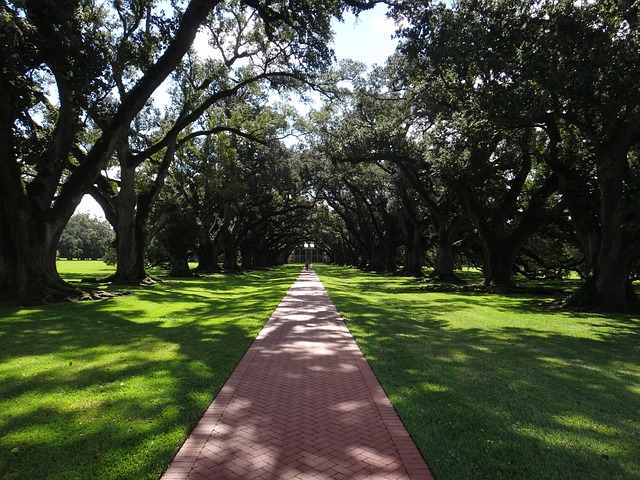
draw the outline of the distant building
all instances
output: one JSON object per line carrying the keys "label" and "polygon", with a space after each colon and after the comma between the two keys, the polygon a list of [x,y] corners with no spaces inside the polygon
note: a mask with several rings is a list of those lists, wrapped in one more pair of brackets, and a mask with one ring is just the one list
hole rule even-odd
{"label": "distant building", "polygon": [[330,260],[327,254],[322,249],[318,247],[312,242],[307,242],[295,248],[288,257],[288,263],[329,263]]}

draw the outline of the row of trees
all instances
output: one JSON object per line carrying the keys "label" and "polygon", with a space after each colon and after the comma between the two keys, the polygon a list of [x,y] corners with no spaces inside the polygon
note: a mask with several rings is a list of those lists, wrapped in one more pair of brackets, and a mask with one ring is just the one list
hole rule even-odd
{"label": "row of trees", "polygon": [[182,151],[172,169],[165,189],[156,211],[156,218],[163,212],[168,213],[156,237],[156,243],[163,248],[171,264],[171,275],[189,275],[187,260],[189,253],[195,253],[198,261],[196,272],[236,271],[240,268],[252,268],[284,263],[292,249],[307,237],[309,229],[308,218],[315,205],[308,197],[309,180],[305,178],[300,158],[279,142],[264,144],[227,134],[220,134],[199,139],[191,147]]}
{"label": "row of trees", "polygon": [[[339,164],[340,180],[333,179],[322,187],[327,202],[342,219],[362,262],[378,269],[394,270],[399,246],[404,247],[406,269],[419,274],[419,259],[427,244],[433,245],[436,277],[453,278],[455,251],[480,260],[487,285],[512,286],[515,269],[531,274],[575,267],[586,281],[568,303],[582,307],[624,311],[639,307],[631,282],[640,257],[640,163],[638,158],[640,123],[640,38],[637,1],[501,1],[494,2],[460,1],[452,5],[409,1],[396,5],[393,16],[404,24],[400,52],[358,89],[358,93],[337,110],[332,103],[316,119],[316,149],[327,161]],[[425,243],[425,231],[432,237]]]}
{"label": "row of trees", "polygon": [[[289,88],[309,82],[331,62],[331,51],[327,48],[331,18],[340,17],[344,11],[371,7],[373,3],[346,0],[267,2],[253,1],[194,0],[169,2],[148,0],[98,2],[94,0],[34,0],[0,3],[0,40],[3,51],[0,67],[0,205],[0,297],[26,303],[76,294],[58,275],[54,261],[61,233],[85,193],[90,192],[101,204],[110,223],[116,227],[117,270],[114,281],[135,281],[144,276],[143,252],[149,237],[148,218],[178,148],[191,137],[238,129],[215,112],[225,111],[225,101],[255,83],[269,83],[275,88]],[[196,62],[186,55],[199,29],[207,32],[217,56],[206,62]],[[160,112],[154,110],[152,97],[164,81],[174,75],[173,107]]]}
{"label": "row of trees", "polygon": [[[138,282],[145,278],[145,253],[152,239],[171,262],[173,275],[188,275],[187,253],[196,252],[200,271],[230,270],[281,262],[295,245],[309,238],[325,248],[336,262],[421,276],[426,258],[438,279],[452,280],[461,257],[484,268],[485,284],[512,287],[514,271],[537,276],[577,269],[586,281],[571,301],[578,306],[625,311],[638,306],[631,282],[640,254],[638,219],[639,41],[636,1],[590,1],[462,0],[452,5],[409,0],[393,3],[390,15],[402,26],[400,50],[386,64],[365,76],[354,62],[330,71],[330,19],[374,4],[352,0],[313,2],[155,2],[150,0],[61,2],[36,0],[1,5],[2,41],[6,49],[0,79],[0,211],[0,296],[26,302],[74,294],[55,271],[55,254],[62,232],[83,194],[89,193],[99,202],[116,233],[117,268],[113,281]],[[295,126],[307,140],[289,148],[282,141],[296,118],[288,106],[275,103],[273,92],[302,91],[312,85],[331,99]],[[207,32],[216,56],[204,60],[188,49],[198,29]],[[171,79],[170,104],[160,105],[151,97],[165,79]],[[337,86],[349,78],[354,90],[348,95]]]}

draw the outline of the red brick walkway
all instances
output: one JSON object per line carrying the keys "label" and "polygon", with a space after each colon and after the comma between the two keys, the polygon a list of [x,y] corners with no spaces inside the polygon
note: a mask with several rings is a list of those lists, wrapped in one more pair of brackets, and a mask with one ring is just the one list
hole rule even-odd
{"label": "red brick walkway", "polygon": [[315,273],[304,271],[298,278],[183,446],[162,478],[166,480],[201,479],[434,479]]}

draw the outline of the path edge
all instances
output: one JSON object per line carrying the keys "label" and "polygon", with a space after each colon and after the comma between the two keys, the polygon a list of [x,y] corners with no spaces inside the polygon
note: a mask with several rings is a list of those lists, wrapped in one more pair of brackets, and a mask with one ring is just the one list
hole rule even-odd
{"label": "path edge", "polygon": [[331,304],[336,311],[344,328],[343,336],[353,358],[360,371],[364,381],[394,444],[411,480],[436,480],[425,460],[405,427],[374,372],[354,338],[345,321],[319,277],[318,279],[322,285]]}
{"label": "path edge", "polygon": [[[282,298],[276,307],[238,363],[218,393],[214,398],[202,416],[177,452],[166,470],[162,474],[159,480],[183,480],[194,467],[200,454],[234,395],[237,389],[260,349],[264,339],[271,328],[275,316],[282,301]],[[298,275],[283,297],[284,300],[301,275]]]}

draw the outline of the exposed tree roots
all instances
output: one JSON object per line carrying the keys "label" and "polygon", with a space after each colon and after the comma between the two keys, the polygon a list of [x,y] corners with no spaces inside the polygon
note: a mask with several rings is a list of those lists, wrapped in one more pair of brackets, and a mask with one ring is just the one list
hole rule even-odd
{"label": "exposed tree roots", "polygon": [[[114,291],[95,288],[88,286],[81,286],[68,283],[62,283],[54,285],[41,285],[36,289],[28,294],[24,294],[18,298],[14,297],[10,298],[6,297],[0,298],[0,304],[25,307],[64,302],[75,302],[89,300],[99,300],[117,297],[129,294],[129,292],[121,291]],[[86,279],[81,283],[99,283],[93,281],[94,279]]]}
{"label": "exposed tree roots", "polygon": [[142,286],[146,286],[164,283],[164,281],[160,278],[148,275],[142,278],[120,278],[113,274],[99,281],[102,283],[117,285]]}
{"label": "exposed tree roots", "polygon": [[566,296],[569,292],[562,289],[550,287],[525,287],[514,285],[503,285],[491,284],[487,285],[483,283],[467,283],[461,280],[455,283],[451,282],[441,282],[424,285],[420,287],[420,291],[445,292],[469,292],[499,294],[521,294],[559,296]]}

